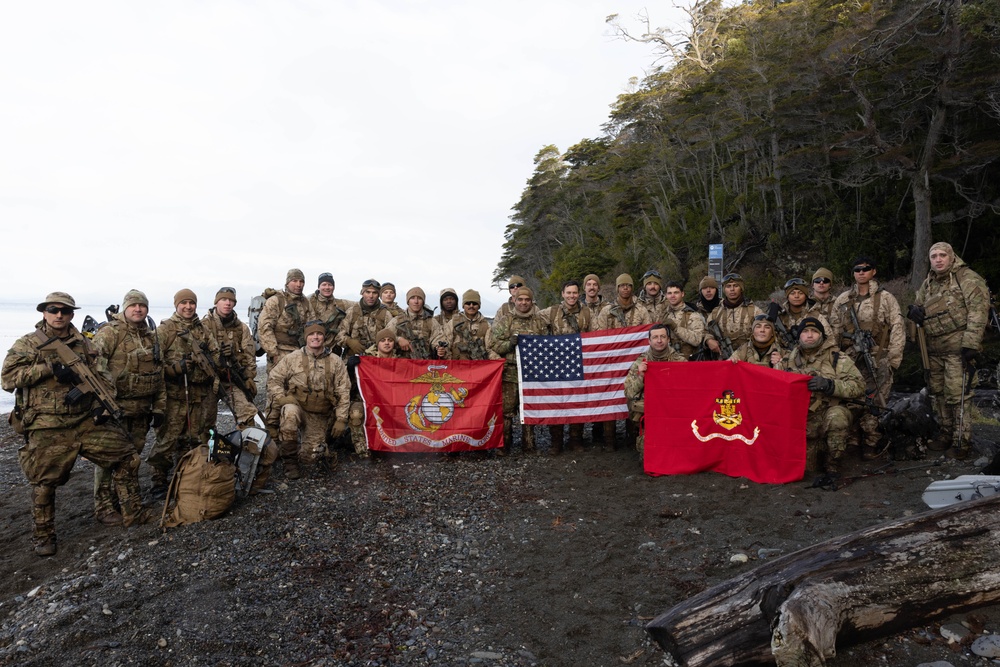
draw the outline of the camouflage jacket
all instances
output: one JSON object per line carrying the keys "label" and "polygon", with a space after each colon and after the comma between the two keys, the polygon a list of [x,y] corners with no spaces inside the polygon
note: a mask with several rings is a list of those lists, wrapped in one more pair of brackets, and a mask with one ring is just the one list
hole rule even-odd
{"label": "camouflage jacket", "polygon": [[808,303],[808,314],[813,316],[822,315],[827,321],[831,320],[832,313],[836,299],[833,295],[828,295],[825,300],[819,300],[814,294]]}
{"label": "camouflage jacket", "polygon": [[819,348],[810,352],[797,347],[787,358],[785,370],[814,377],[823,377],[834,381],[834,390],[832,396],[819,392],[812,392],[812,398],[809,409],[811,419],[815,413],[824,414],[828,407],[839,404],[844,399],[857,399],[864,395],[865,381],[861,373],[848,355],[838,352],[832,339],[826,338]]}
{"label": "camouflage jacket", "polygon": [[658,321],[668,325],[672,332],[671,337],[672,345],[688,360],[695,353],[705,340],[705,320],[701,314],[687,304],[682,302],[676,307],[671,306],[669,302],[665,302],[665,306],[661,311],[661,317]]}
{"label": "camouflage jacket", "polygon": [[905,344],[905,330],[898,302],[892,294],[879,286],[876,280],[870,280],[868,294],[862,296],[857,293],[857,284],[837,297],[831,314],[832,320],[831,325],[839,337],[831,340],[838,340],[841,349],[847,353],[853,361],[857,359],[857,352],[849,335],[854,333],[855,329],[850,313],[851,308],[855,312],[861,328],[871,332],[875,345],[874,353],[877,361],[885,358],[891,368],[896,368],[900,365]]}
{"label": "camouflage jacket", "polygon": [[596,331],[602,330],[623,328],[631,326],[647,325],[653,323],[650,313],[643,305],[633,298],[629,304],[623,306],[617,300],[607,305],[602,309],[592,329]]}
{"label": "camouflage jacket", "polygon": [[549,323],[549,332],[556,335],[579,333],[587,332],[592,330],[592,319],[590,309],[582,306],[579,301],[574,309],[567,308],[564,303],[556,304],[542,311]]}
{"label": "camouflage jacket", "polygon": [[[231,345],[233,351],[229,359],[220,357],[220,370],[224,370],[224,375],[228,375],[227,369],[231,367],[237,367],[247,379],[255,379],[257,371],[255,351],[255,345],[248,326],[240,320],[234,310],[229,321],[224,321],[213,306],[202,319],[202,323],[215,338],[220,348],[225,344]],[[228,376],[224,380],[232,380]]]}
{"label": "camouflage jacket", "polygon": [[314,355],[305,347],[285,356],[274,366],[268,376],[267,389],[272,405],[281,403],[288,398],[308,412],[323,415],[331,415],[338,421],[347,421],[350,402],[350,382],[346,367],[342,360],[325,349],[320,355]]}
{"label": "camouflage jacket", "polygon": [[[204,351],[209,360],[218,366],[220,351],[218,342],[210,330],[196,317],[186,320],[175,312],[172,316],[162,321],[156,329],[156,334],[159,338],[164,367],[168,398],[182,397],[184,392],[185,375],[189,384],[198,385],[213,384],[215,379],[210,371],[197,362],[193,352],[196,347],[200,349],[205,345]],[[178,366],[181,361],[185,361],[185,370],[181,373]]]}
{"label": "camouflage jacket", "polygon": [[395,302],[388,303],[388,304],[380,302],[386,308],[390,315],[390,319],[396,317],[405,313],[405,310],[402,308]]}
{"label": "camouflage jacket", "polygon": [[123,313],[119,313],[97,331],[92,344],[106,361],[115,386],[118,400],[126,415],[132,417],[154,413],[165,414],[166,394],[161,351],[158,347],[155,331],[148,328],[145,321],[135,324],[127,321]]}
{"label": "camouflage jacket", "polygon": [[408,310],[402,315],[395,317],[389,322],[388,326],[395,334],[397,338],[401,337],[409,341],[411,347],[408,352],[402,352],[405,357],[413,359],[437,359],[437,353],[431,348],[439,341],[443,340],[441,327],[435,319],[425,310],[415,314]]}
{"label": "camouflage jacket", "polygon": [[602,295],[598,294],[597,297],[597,301],[592,303],[586,301],[585,295],[581,294],[580,299],[580,303],[582,307],[586,307],[590,312],[591,316],[591,322],[596,324],[596,320],[600,313],[607,304],[605,303]]}
{"label": "camouflage jacket", "polygon": [[925,309],[924,327],[929,351],[938,353],[955,354],[965,348],[980,351],[989,311],[989,291],[984,280],[956,255],[951,267],[948,271],[940,275],[931,270],[916,293],[915,303]]}
{"label": "camouflage jacket", "polygon": [[493,352],[505,359],[503,378],[504,382],[518,382],[516,355],[516,336],[524,334],[531,335],[544,335],[548,333],[549,324],[543,313],[535,308],[530,313],[523,314],[515,310],[510,314],[493,323],[491,335],[492,339],[490,347]]}
{"label": "camouflage jacket", "polygon": [[386,328],[392,318],[388,309],[380,301],[371,307],[364,306],[363,301],[358,301],[349,307],[341,323],[337,335],[336,344],[344,348],[348,348],[347,341],[352,340],[357,341],[363,348],[367,348],[376,343],[375,339],[379,331]]}
{"label": "camouflage jacket", "polygon": [[346,316],[346,312],[353,304],[347,300],[323,297],[318,291],[308,297],[309,307],[309,317],[307,321],[318,320],[323,322],[326,330],[325,341],[325,346],[338,353],[336,341],[340,325]]}
{"label": "camouflage jacket", "polygon": [[[735,351],[729,360],[733,362],[742,361],[779,370],[786,370],[785,364],[788,353],[786,349],[782,347],[776,337],[766,349],[761,350],[755,347],[752,340],[745,343]],[[776,364],[772,364],[771,359],[771,354],[776,351],[781,355],[781,360]]]}
{"label": "camouflage jacket", "polygon": [[[735,350],[751,339],[753,321],[756,316],[764,313],[754,303],[748,300],[737,306],[731,308],[724,299],[712,312],[707,319],[708,324],[714,323],[718,325],[722,335],[729,339]],[[706,332],[706,338],[715,338],[711,332]]]}
{"label": "camouflage jacket", "polygon": [[630,404],[636,401],[644,400],[644,375],[639,373],[639,367],[642,362],[682,362],[687,361],[686,357],[669,347],[664,358],[655,359],[651,350],[648,350],[640,354],[630,367],[624,382],[624,389],[625,395]]}
{"label": "camouflage jacket", "polygon": [[471,321],[463,312],[452,318],[442,330],[442,339],[449,343],[449,358],[464,360],[477,360],[500,359],[499,355],[491,350],[492,341],[492,331],[489,323],[480,311]]}
{"label": "camouflage jacket", "polygon": [[[15,392],[16,408],[22,411],[24,427],[28,430],[73,427],[88,417],[94,405],[93,397],[88,395],[74,405],[67,405],[64,400],[73,386],[57,382],[53,372],[53,362],[58,361],[57,353],[49,347],[44,352],[37,349],[43,342],[33,331],[17,339],[4,360],[0,377],[3,389],[9,392]],[[70,324],[66,337],[62,339],[87,366],[106,381],[109,387],[114,387],[106,362],[89,340],[84,337],[74,325]],[[41,331],[47,339],[53,335],[43,320],[36,325],[36,329]]]}
{"label": "camouflage jacket", "polygon": [[835,341],[839,339],[838,334],[834,327],[824,315],[811,309],[811,302],[808,301],[798,313],[794,313],[790,310],[788,302],[781,303],[782,308],[779,315],[780,320],[793,339],[797,340],[798,332],[797,326],[807,317],[813,317],[820,321],[828,338]]}
{"label": "camouflage jacket", "polygon": [[263,307],[258,320],[258,336],[261,346],[269,357],[274,357],[278,351],[291,351],[304,346],[304,324],[309,321],[310,311],[309,302],[304,295],[296,295],[284,290],[268,298]]}

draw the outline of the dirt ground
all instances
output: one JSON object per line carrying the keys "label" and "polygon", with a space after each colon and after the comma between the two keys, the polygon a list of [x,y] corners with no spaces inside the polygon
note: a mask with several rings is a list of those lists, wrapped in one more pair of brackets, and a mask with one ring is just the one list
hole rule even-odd
{"label": "dirt ground", "polygon": [[[19,439],[3,422],[0,464],[3,563],[0,578],[0,665],[660,665],[665,656],[643,630],[650,619],[692,595],[773,557],[881,522],[926,511],[919,496],[930,481],[978,471],[974,462],[900,462],[919,469],[859,480],[837,491],[810,488],[807,482],[770,486],[713,474],[655,478],[644,475],[635,452],[625,450],[500,458],[406,456],[373,462],[345,460],[331,475],[308,469],[302,480],[286,482],[278,465],[266,495],[240,502],[222,519],[163,531],[153,525],[127,529],[102,527],[93,520],[92,466],[80,460],[70,482],[57,492],[58,555],[36,558],[30,546],[29,491],[15,459]],[[830,666],[911,665],[938,660],[975,665],[994,664],[970,654],[968,644],[983,632],[1000,633],[1000,608],[988,607],[859,646],[841,648]],[[961,643],[948,644],[939,631],[942,622],[965,623],[976,631]],[[878,465],[851,458],[846,474],[870,471]],[[981,449],[992,448],[997,433],[976,429]],[[730,561],[741,552],[748,562]]]}

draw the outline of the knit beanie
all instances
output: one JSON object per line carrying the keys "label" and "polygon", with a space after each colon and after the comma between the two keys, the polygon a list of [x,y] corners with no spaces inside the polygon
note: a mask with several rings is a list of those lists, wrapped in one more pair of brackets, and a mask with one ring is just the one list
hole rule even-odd
{"label": "knit beanie", "polygon": [[821,267],[813,274],[812,279],[814,281],[819,278],[825,278],[832,282],[834,277],[832,272],[828,269]]}
{"label": "knit beanie", "polygon": [[481,305],[481,300],[479,292],[471,289],[464,292],[462,296],[462,304],[470,302],[474,302]]}
{"label": "knit beanie", "polygon": [[516,298],[520,296],[527,296],[533,299],[533,292],[531,288],[524,286],[518,288],[513,296]]}
{"label": "knit beanie", "polygon": [[127,292],[124,297],[122,303],[122,311],[133,305],[142,305],[148,308],[149,304],[146,296],[143,292],[136,289],[132,289]]}
{"label": "knit beanie", "polygon": [[719,286],[717,281],[714,277],[710,276],[706,276],[700,281],[699,286],[699,292],[707,287],[711,287],[717,289]]}
{"label": "knit beanie", "polygon": [[293,280],[304,280],[304,275],[301,269],[293,268],[287,271],[285,283],[286,285]]}
{"label": "knit beanie", "polygon": [[396,336],[392,329],[388,328],[384,328],[377,332],[375,339],[376,343],[386,338],[389,338],[395,340]]}
{"label": "knit beanie", "polygon": [[602,285],[600,279],[596,274],[588,274],[584,279],[584,287],[588,281],[593,280],[597,282],[598,286]]}
{"label": "knit beanie", "polygon": [[628,273],[623,273],[618,276],[616,280],[616,288],[620,286],[625,285],[633,286],[634,284],[632,277]]}
{"label": "knit beanie", "polygon": [[184,300],[192,300],[197,306],[197,296],[192,290],[185,288],[178,291],[174,296],[174,301],[173,301],[175,308]]}
{"label": "knit beanie", "polygon": [[235,305],[237,301],[235,291],[233,288],[228,287],[224,287],[217,292],[215,296],[214,303],[218,303],[218,301],[224,298],[230,299]]}
{"label": "knit beanie", "polygon": [[319,333],[325,336],[326,332],[325,326],[322,321],[318,320],[314,320],[307,323],[304,328],[304,335],[308,336],[313,333]]}
{"label": "knit beanie", "polygon": [[319,274],[317,286],[322,285],[325,281],[335,286],[335,282],[331,273],[327,272]]}
{"label": "knit beanie", "polygon": [[419,296],[421,299],[426,300],[425,292],[422,288],[418,287],[412,287],[406,294],[406,301],[409,302],[410,298],[414,296]]}

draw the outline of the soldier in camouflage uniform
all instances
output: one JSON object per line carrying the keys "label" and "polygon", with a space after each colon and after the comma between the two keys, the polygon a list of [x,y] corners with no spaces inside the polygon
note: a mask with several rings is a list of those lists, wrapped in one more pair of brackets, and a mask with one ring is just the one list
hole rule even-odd
{"label": "soldier in camouflage uniform", "polygon": [[[141,456],[150,426],[157,428],[163,423],[166,407],[166,394],[161,353],[154,331],[147,326],[148,300],[140,290],[130,290],[123,299],[121,312],[99,329],[93,340],[94,347],[106,362],[116,390],[116,398],[125,415],[122,425],[129,433],[136,454]],[[96,519],[104,525],[122,524],[122,517],[116,508],[120,501],[115,494],[110,472],[107,468],[95,467],[94,493]]]}
{"label": "soldier in camouflage uniform", "polygon": [[848,433],[852,422],[852,412],[841,402],[862,396],[865,384],[864,378],[848,355],[838,352],[835,342],[827,337],[820,320],[808,316],[800,324],[798,347],[789,354],[786,366],[787,371],[811,376],[808,386],[812,394],[807,421],[807,439],[806,470],[811,471],[820,470],[820,458],[824,459],[821,469],[830,475],[839,474],[840,461],[846,449]]}
{"label": "soldier in camouflage uniform", "polygon": [[321,320],[326,328],[326,335],[325,346],[331,349],[334,354],[340,356],[344,350],[335,343],[339,327],[352,303],[352,302],[334,297],[335,282],[331,273],[322,273],[319,277],[317,290],[308,297],[310,314],[309,320]]}
{"label": "soldier in camouflage uniform", "polygon": [[53,292],[37,307],[44,319],[36,325],[36,331],[21,337],[15,342],[4,360],[1,374],[3,390],[15,392],[15,410],[11,417],[18,417],[25,436],[25,444],[18,450],[18,461],[31,487],[33,526],[32,542],[35,553],[42,557],[56,554],[57,544],[54,522],[56,488],[66,483],[77,457],[82,456],[110,472],[112,483],[120,502],[122,516],[126,525],[143,522],[149,519],[149,514],[141,505],[137,475],[140,459],[123,431],[102,425],[109,416],[91,395],[75,396],[71,393],[78,380],[75,371],[61,363],[50,345],[44,350],[37,349],[52,338],[60,339],[80,358],[80,362],[107,382],[109,389],[113,386],[104,360],[90,343],[71,323],[76,307],[74,299],[64,292]]}
{"label": "soldier in camouflage uniform", "polygon": [[[880,407],[886,406],[893,382],[893,373],[900,365],[905,344],[905,332],[899,305],[895,297],[879,285],[874,278],[877,273],[876,265],[870,257],[860,257],[854,263],[853,275],[855,282],[853,287],[836,298],[831,315],[831,328],[840,333],[839,346],[855,363],[865,378],[866,386],[865,392]],[[852,433],[851,440],[855,441],[863,436],[862,455],[866,460],[876,458],[879,454],[877,445],[881,437],[877,417],[866,408],[858,406],[854,411],[861,415],[857,422],[862,434]],[[870,332],[875,346],[873,353],[876,370],[878,389],[864,360],[854,345],[855,324],[851,315],[853,310],[861,329]]]}
{"label": "soldier in camouflage uniform", "polygon": [[396,289],[393,283],[389,282],[385,282],[380,286],[379,298],[381,302],[387,309],[390,314],[390,318],[402,315],[405,311],[395,302],[396,296]]}
{"label": "soldier in camouflage uniform", "polygon": [[591,321],[596,322],[597,317],[606,304],[604,302],[603,297],[600,293],[601,285],[600,278],[595,274],[589,274],[584,278],[583,285],[582,305],[586,307],[591,313]]}
{"label": "soldier in camouflage uniform", "polygon": [[381,286],[374,278],[364,281],[360,294],[361,299],[349,307],[338,332],[336,344],[343,348],[350,354],[359,355],[376,343],[375,337],[378,332],[386,328],[392,317],[389,311],[383,303],[378,300]]}
{"label": "soldier in camouflage uniform", "polygon": [[481,301],[479,292],[471,289],[464,292],[462,297],[463,309],[461,313],[452,318],[442,330],[442,339],[447,342],[450,358],[458,360],[477,360],[500,359],[498,355],[491,351],[492,338],[490,324],[480,311]]}
{"label": "soldier in camouflage uniform", "polygon": [[457,293],[454,288],[447,287],[440,290],[440,305],[441,311],[438,315],[434,316],[435,320],[442,328],[460,312],[458,308],[458,298]]}
{"label": "soldier in camouflage uniform", "polygon": [[[633,297],[633,280],[629,274],[620,274],[616,280],[617,299],[603,308],[594,325],[593,330],[597,331],[615,329],[641,325],[648,325],[652,323],[652,318],[648,310]],[[613,421],[604,422],[603,431],[603,450],[612,451],[617,448],[616,434],[617,423]],[[634,423],[630,420],[626,420],[625,425],[627,439],[632,442],[638,433]]]}
{"label": "soldier in camouflage uniform", "polygon": [[638,356],[629,369],[624,382],[624,391],[628,404],[630,415],[630,420],[637,425],[638,434],[635,443],[636,449],[641,457],[644,453],[644,435],[642,425],[642,421],[644,417],[644,376],[648,369],[648,361],[663,362],[667,361],[678,362],[688,361],[687,357],[676,351],[671,344],[670,328],[661,322],[651,326],[649,333],[649,349]]}
{"label": "soldier in camouflage uniform", "polygon": [[925,329],[930,366],[929,389],[942,432],[935,440],[934,447],[940,450],[952,446],[955,459],[966,459],[970,452],[971,420],[967,414],[963,414],[963,396],[971,384],[967,377],[975,373],[975,362],[980,351],[989,311],[989,291],[984,280],[958,257],[949,243],[939,242],[931,246],[929,253],[931,267],[928,275],[917,292],[915,301],[907,316]]}
{"label": "soldier in camouflage uniform", "polygon": [[[364,426],[364,403],[360,399],[360,394],[352,391],[348,422],[352,443],[356,453],[362,458],[368,458],[370,454],[367,445],[367,441]],[[397,347],[395,333],[387,327],[376,334],[376,343],[370,347],[366,349],[363,356],[368,356],[381,359],[402,358],[401,350]]]}
{"label": "soldier in camouflage uniform", "polygon": [[350,401],[350,382],[345,364],[324,345],[326,331],[322,322],[312,321],[305,326],[306,346],[286,356],[275,367],[268,377],[268,392],[272,400],[271,409],[279,412],[278,448],[287,480],[294,480],[300,477],[299,463],[313,463],[320,457],[332,458],[331,465],[335,465],[336,460],[328,454],[326,446],[327,433],[335,440],[347,430]]}
{"label": "soldier in camouflage uniform", "polygon": [[[580,303],[581,289],[578,281],[571,280],[564,283],[561,290],[562,302],[542,311],[549,324],[549,333],[554,335],[575,334],[591,331],[592,327],[591,310]],[[568,447],[574,451],[582,451],[584,423],[573,423],[568,426],[569,436]],[[553,456],[562,452],[565,425],[549,425],[550,436],[552,445],[550,452]]]}
{"label": "soldier in camouflage uniform", "polygon": [[659,316],[665,303],[665,295],[663,291],[663,283],[661,275],[658,271],[651,269],[644,274],[641,280],[643,287],[636,299],[648,310],[653,321],[659,321]]}
{"label": "soldier in camouflage uniform", "polygon": [[[513,438],[513,423],[519,412],[519,378],[516,357],[516,350],[519,335],[543,335],[547,333],[549,325],[544,315],[534,306],[532,289],[525,287],[516,289],[513,311],[494,322],[491,335],[492,339],[491,346],[492,351],[505,359],[502,381],[502,393],[504,420],[504,444],[502,449],[497,451],[498,455],[503,456],[511,450]],[[524,424],[521,430],[521,444],[523,453],[529,453],[535,451],[535,443],[533,426]]]}
{"label": "soldier in camouflage uniform", "polygon": [[425,293],[420,287],[413,287],[407,293],[407,309],[404,314],[391,319],[387,327],[396,333],[398,346],[407,358],[418,359],[446,358],[448,354],[447,346],[438,344],[444,342],[440,325],[424,307]]}
{"label": "soldier in camouflage uniform", "polygon": [[263,307],[258,320],[258,335],[261,346],[267,354],[267,372],[285,355],[300,348],[304,342],[303,333],[304,323],[310,319],[309,302],[303,294],[305,279],[301,270],[293,268],[287,272],[284,290],[268,298]]}
{"label": "soldier in camouflage uniform", "polygon": [[[708,324],[717,324],[723,336],[729,339],[734,351],[750,339],[754,318],[763,312],[745,296],[745,284],[741,275],[732,272],[723,277],[723,297],[720,303],[708,317]],[[706,331],[706,343],[710,350],[721,358],[722,354],[719,342],[711,331]]]}
{"label": "soldier in camouflage uniform", "polygon": [[[802,278],[792,278],[785,283],[784,288],[786,299],[781,305],[779,317],[783,326],[793,338],[797,338],[797,326],[806,316],[812,316],[819,320],[823,325],[828,337],[833,340],[838,340],[837,331],[825,316],[813,311],[813,302],[808,296],[808,284]],[[786,341],[782,341],[782,345],[791,345]]]}
{"label": "soldier in camouflage uniform", "polygon": [[526,287],[526,282],[524,278],[518,275],[512,275],[508,281],[508,288],[509,296],[508,301],[501,305],[494,316],[494,324],[503,317],[511,313],[514,309],[514,302],[517,290],[522,287]]}
{"label": "soldier in camouflage uniform", "polygon": [[705,319],[695,308],[684,302],[684,291],[682,285],[675,281],[671,281],[666,284],[665,295],[666,300],[660,310],[657,321],[666,324],[671,331],[672,346],[689,361],[705,343]]}
{"label": "soldier in camouflage uniform", "polygon": [[756,316],[753,323],[751,339],[735,351],[730,360],[734,363],[742,361],[779,370],[785,370],[784,361],[788,353],[777,338],[774,324],[764,314]]}
{"label": "soldier in camouflage uniform", "polygon": [[223,287],[216,293],[214,305],[202,319],[202,323],[218,343],[220,352],[220,395],[234,408],[237,427],[242,430],[253,425],[258,410],[252,401],[257,394],[255,344],[248,326],[240,320],[234,310],[237,301],[234,287]]}
{"label": "soldier in camouflage uniform", "polygon": [[158,500],[166,497],[170,472],[183,454],[208,440],[209,431],[216,423],[219,383],[197,352],[202,351],[209,362],[219,363],[219,346],[215,337],[197,316],[197,297],[190,289],[182,289],[174,295],[175,313],[161,322],[156,331],[162,351],[166,386],[166,404],[165,421],[157,430],[156,441],[146,459],[151,469],[151,497]]}
{"label": "soldier in camouflage uniform", "polygon": [[710,276],[706,276],[700,282],[698,296],[695,300],[689,303],[690,306],[699,312],[702,316],[706,318],[720,305],[721,301],[718,288],[718,283],[714,277]]}
{"label": "soldier in camouflage uniform", "polygon": [[[836,298],[832,292],[833,273],[826,268],[822,267],[815,271],[812,278],[812,302],[809,308],[809,314],[816,315],[822,315],[829,323],[831,319],[833,308]],[[839,333],[831,330],[830,337],[839,340]]]}

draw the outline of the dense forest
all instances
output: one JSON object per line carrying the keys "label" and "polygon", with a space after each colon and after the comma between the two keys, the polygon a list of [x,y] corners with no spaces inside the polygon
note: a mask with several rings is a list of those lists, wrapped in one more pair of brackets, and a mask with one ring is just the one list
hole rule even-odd
{"label": "dense forest", "polygon": [[[724,243],[727,269],[743,271],[751,293],[765,294],[801,268],[823,264],[846,275],[853,258],[862,252],[876,257],[881,278],[903,277],[915,288],[927,273],[929,245],[944,239],[994,286],[999,283],[1000,219],[1000,3],[995,0],[750,0],[736,5],[718,0],[697,0],[685,9],[690,20],[684,32],[660,29],[639,18],[608,16],[609,30],[621,38],[653,44],[656,60],[648,74],[615,102],[600,137],[583,139],[564,152],[550,144],[537,151],[534,171],[512,213],[494,278],[500,284],[514,272],[528,277],[544,303],[555,301],[561,282],[593,272],[610,279],[623,270],[639,277],[649,268],[690,283],[705,275],[708,243]],[[791,257],[803,258],[801,267],[786,259]]]}

